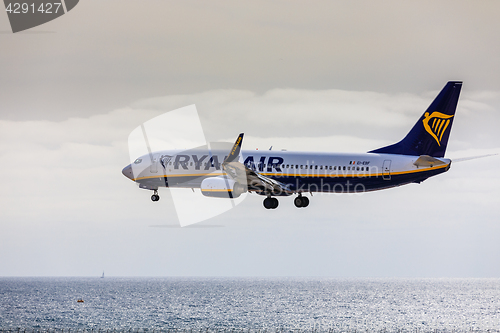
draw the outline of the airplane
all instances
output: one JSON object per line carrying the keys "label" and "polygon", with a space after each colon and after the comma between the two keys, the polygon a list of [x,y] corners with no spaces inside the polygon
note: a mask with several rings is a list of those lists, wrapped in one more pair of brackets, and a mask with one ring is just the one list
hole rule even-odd
{"label": "airplane", "polygon": [[420,183],[429,178],[449,171],[452,160],[444,157],[462,85],[462,81],[450,81],[444,87],[406,136],[397,143],[363,153],[294,152],[290,151],[256,150],[242,150],[244,133],[239,134],[231,150],[217,149],[207,146],[184,150],[169,150],[153,152],[139,157],[123,169],[122,173],[128,178],[139,184],[140,188],[154,191],[151,199],[155,202],[159,200],[158,187],[200,188],[203,196],[220,198],[235,199],[247,192],[264,196],[263,205],[266,209],[276,209],[279,204],[277,197],[294,195],[294,205],[298,208],[303,208],[309,205],[308,193],[312,196],[314,192],[339,193],[358,193],[386,189],[412,183]]}

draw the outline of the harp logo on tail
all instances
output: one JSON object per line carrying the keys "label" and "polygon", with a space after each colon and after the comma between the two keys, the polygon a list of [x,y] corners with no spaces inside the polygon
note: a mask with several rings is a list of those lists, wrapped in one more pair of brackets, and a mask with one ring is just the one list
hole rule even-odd
{"label": "harp logo on tail", "polygon": [[429,115],[429,111],[424,114],[423,124],[426,131],[435,139],[439,146],[444,133],[451,122],[450,118],[454,115],[447,115],[436,111]]}

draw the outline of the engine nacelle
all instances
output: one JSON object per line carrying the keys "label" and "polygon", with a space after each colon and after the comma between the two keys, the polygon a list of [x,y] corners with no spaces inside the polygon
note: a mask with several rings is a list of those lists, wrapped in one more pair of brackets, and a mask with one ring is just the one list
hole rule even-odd
{"label": "engine nacelle", "polygon": [[230,178],[221,176],[217,176],[204,179],[201,184],[200,188],[203,195],[208,197],[229,198],[238,198],[241,194],[246,192],[247,190],[246,186],[236,182]]}

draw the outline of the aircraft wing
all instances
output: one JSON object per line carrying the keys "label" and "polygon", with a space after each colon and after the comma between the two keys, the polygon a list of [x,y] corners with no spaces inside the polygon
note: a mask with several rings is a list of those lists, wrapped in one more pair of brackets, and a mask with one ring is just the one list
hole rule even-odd
{"label": "aircraft wing", "polygon": [[241,149],[244,133],[240,133],[228,156],[222,164],[222,168],[228,175],[231,178],[238,183],[247,185],[249,191],[255,191],[267,193],[274,195],[290,195],[294,193],[288,186],[271,178],[264,176],[257,172],[249,168],[239,161],[239,156]]}

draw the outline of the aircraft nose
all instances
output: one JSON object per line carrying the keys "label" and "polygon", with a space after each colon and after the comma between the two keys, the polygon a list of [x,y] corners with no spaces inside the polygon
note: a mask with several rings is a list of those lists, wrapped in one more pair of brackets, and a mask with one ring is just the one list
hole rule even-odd
{"label": "aircraft nose", "polygon": [[123,167],[122,173],[123,175],[132,180],[133,180],[133,173],[131,165],[130,164],[128,165],[124,168]]}

